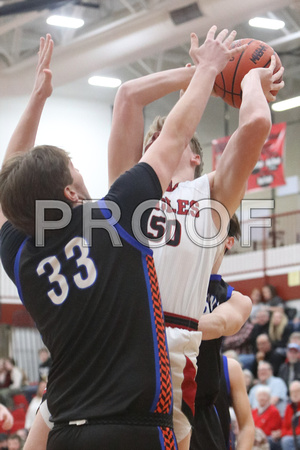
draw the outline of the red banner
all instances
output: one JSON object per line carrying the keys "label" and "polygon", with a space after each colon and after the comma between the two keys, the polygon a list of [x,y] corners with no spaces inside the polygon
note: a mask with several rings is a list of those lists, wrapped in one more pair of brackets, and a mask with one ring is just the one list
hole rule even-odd
{"label": "red banner", "polygon": [[[266,188],[272,188],[286,184],[284,174],[283,160],[285,144],[286,128],[286,123],[279,123],[277,124],[273,124],[269,137],[264,145],[259,159],[253,171],[248,180],[247,191],[251,191]],[[212,155],[213,159],[212,163],[214,171],[216,168],[219,160],[226,145],[230,138],[230,136],[226,136],[212,141]]]}

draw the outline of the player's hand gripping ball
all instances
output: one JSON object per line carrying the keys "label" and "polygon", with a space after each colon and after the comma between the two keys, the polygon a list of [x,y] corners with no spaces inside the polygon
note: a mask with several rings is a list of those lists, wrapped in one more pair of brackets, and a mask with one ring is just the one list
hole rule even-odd
{"label": "player's hand gripping ball", "polygon": [[268,67],[271,61],[271,57],[274,53],[276,60],[275,73],[279,70],[282,64],[279,57],[272,47],[262,41],[248,38],[234,41],[231,46],[239,46],[244,44],[248,44],[247,48],[242,52],[232,57],[223,70],[216,78],[214,86],[214,92],[217,97],[221,97],[226,103],[236,108],[240,108],[242,97],[241,82],[243,78],[251,69],[259,67]]}

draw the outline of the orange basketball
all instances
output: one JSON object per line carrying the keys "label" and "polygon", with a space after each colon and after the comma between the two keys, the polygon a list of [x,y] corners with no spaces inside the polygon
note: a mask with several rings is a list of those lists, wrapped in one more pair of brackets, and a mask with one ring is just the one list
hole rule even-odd
{"label": "orange basketball", "polygon": [[214,91],[217,96],[222,98],[228,104],[236,108],[240,108],[242,96],[241,86],[241,82],[243,78],[251,69],[259,67],[269,67],[271,60],[271,56],[274,54],[276,58],[276,62],[275,73],[279,70],[282,64],[279,57],[272,47],[262,41],[248,38],[233,41],[232,46],[239,46],[244,44],[248,44],[246,49],[242,52],[232,57],[229,61],[224,69],[216,78],[214,86]]}

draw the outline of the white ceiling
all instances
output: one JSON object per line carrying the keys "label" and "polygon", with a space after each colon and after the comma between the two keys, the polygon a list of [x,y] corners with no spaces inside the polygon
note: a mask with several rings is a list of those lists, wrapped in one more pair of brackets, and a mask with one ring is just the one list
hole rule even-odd
{"label": "white ceiling", "polygon": [[[17,95],[30,93],[40,36],[50,32],[55,42],[55,49],[52,64],[55,88],[66,95],[81,95],[87,98],[92,97],[112,102],[116,90],[98,89],[87,85],[87,77],[96,74],[118,76],[122,81],[156,71],[185,65],[189,60],[189,34],[194,30],[202,40],[211,25],[215,24],[220,28],[237,29],[239,38],[250,37],[263,40],[273,46],[279,55],[286,69],[284,78],[287,87],[279,94],[278,99],[300,94],[300,0],[129,0],[5,0],[0,2],[0,95]],[[46,25],[47,16],[54,13],[82,18],[86,21],[83,27],[75,31]],[[247,23],[250,18],[258,15],[283,19],[286,24],[284,29],[276,31],[253,29]],[[171,17],[175,14],[184,22],[176,25]],[[191,16],[186,15],[190,7],[193,11]]]}

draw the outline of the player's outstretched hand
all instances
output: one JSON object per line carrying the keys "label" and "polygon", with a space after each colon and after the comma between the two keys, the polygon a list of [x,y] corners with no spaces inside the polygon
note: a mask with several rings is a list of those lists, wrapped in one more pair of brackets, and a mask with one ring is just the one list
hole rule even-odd
{"label": "player's outstretched hand", "polygon": [[262,88],[266,98],[268,102],[272,102],[276,100],[276,96],[279,91],[284,87],[284,82],[282,78],[284,72],[284,68],[282,65],[279,70],[275,74],[274,72],[276,65],[276,59],[274,55],[271,55],[271,62],[269,68],[259,68],[251,69],[245,76],[242,81],[241,85],[242,91],[244,86],[252,76],[259,76]]}
{"label": "player's outstretched hand", "polygon": [[50,69],[50,64],[53,51],[53,46],[54,44],[50,34],[46,34],[46,38],[42,37],[40,39],[40,46],[38,54],[38,63],[36,69],[36,73],[34,85],[33,89],[33,93],[45,100],[51,96],[53,90],[52,83],[52,73]]}
{"label": "player's outstretched hand", "polygon": [[228,29],[223,30],[215,37],[217,28],[214,24],[210,29],[207,34],[205,42],[199,48],[199,41],[197,36],[195,33],[191,33],[191,45],[189,53],[193,61],[196,66],[201,63],[202,66],[205,65],[215,71],[216,75],[222,71],[231,57],[245,50],[247,45],[243,45],[239,47],[231,48],[231,45],[236,36],[236,31],[233,30],[228,36]]}

